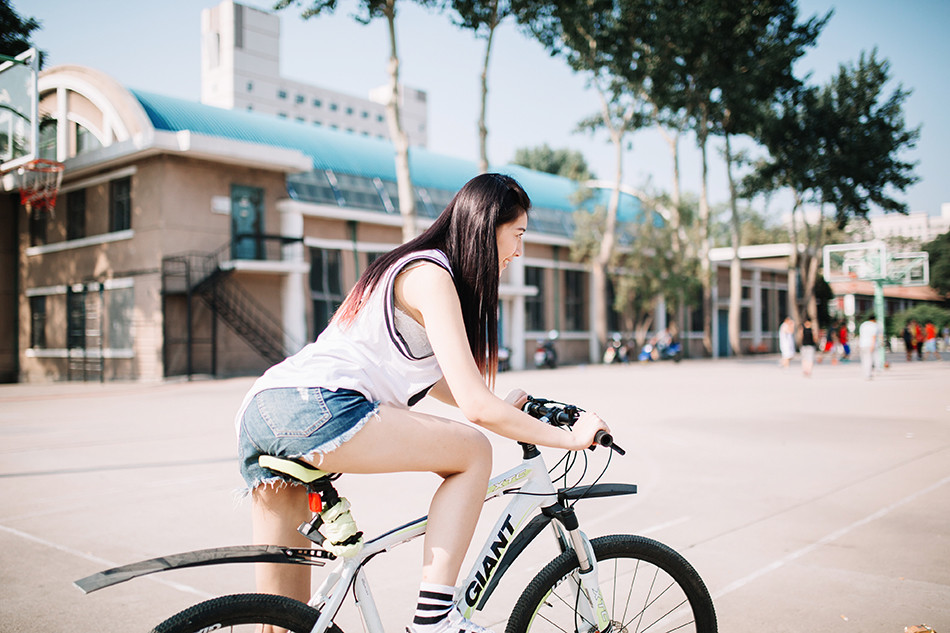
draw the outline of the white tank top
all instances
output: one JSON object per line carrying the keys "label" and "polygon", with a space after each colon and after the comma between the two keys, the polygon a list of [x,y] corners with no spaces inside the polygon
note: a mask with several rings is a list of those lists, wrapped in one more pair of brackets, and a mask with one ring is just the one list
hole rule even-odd
{"label": "white tank top", "polygon": [[438,250],[427,250],[409,254],[399,260],[388,269],[352,322],[343,329],[333,320],[313,343],[269,369],[256,381],[246,396],[237,416],[238,428],[245,409],[254,395],[267,389],[289,387],[321,387],[331,390],[348,389],[360,392],[369,400],[407,408],[422,398],[433,385],[444,376],[431,349],[423,327],[406,315],[400,315],[394,301],[394,283],[399,272],[412,262],[429,261],[440,265],[451,274],[451,266],[445,254]]}

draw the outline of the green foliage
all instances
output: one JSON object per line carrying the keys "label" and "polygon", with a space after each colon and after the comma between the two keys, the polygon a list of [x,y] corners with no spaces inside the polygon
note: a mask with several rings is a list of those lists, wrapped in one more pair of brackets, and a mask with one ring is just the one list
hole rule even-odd
{"label": "green foliage", "polygon": [[[645,313],[653,311],[657,297],[664,297],[671,306],[680,295],[694,297],[699,286],[698,275],[698,259],[674,255],[672,246],[673,234],[669,227],[657,220],[655,214],[645,205],[644,221],[634,224],[626,223],[619,226],[619,241],[627,245],[615,249],[608,266],[609,276],[614,289],[614,310],[621,313],[632,314],[637,322]],[[606,221],[606,210],[599,206],[593,213],[582,210],[574,212],[575,234],[571,249],[571,259],[591,264],[599,254]]]}
{"label": "green foliage", "polygon": [[940,293],[945,296],[950,295],[950,231],[939,236],[935,240],[923,246],[923,250],[929,254],[930,276],[930,286]]}
{"label": "green foliage", "polygon": [[868,58],[863,53],[855,66],[840,66],[838,75],[822,88],[802,87],[786,94],[769,110],[764,112],[755,136],[769,153],[769,158],[757,164],[754,173],[743,182],[746,192],[766,192],[788,187],[801,196],[803,200],[834,207],[837,224],[843,227],[849,218],[866,216],[873,206],[888,211],[906,212],[906,204],[892,197],[893,191],[903,191],[919,179],[913,173],[914,165],[900,159],[902,152],[914,147],[919,136],[919,129],[906,129],[903,116],[903,104],[909,94],[899,87],[887,98],[882,93],[889,80],[889,63],[885,60],[879,61],[873,51]]}
{"label": "green foliage", "polygon": [[888,336],[899,336],[905,324],[912,320],[917,321],[922,327],[928,322],[932,322],[936,326],[938,333],[945,327],[950,326],[950,310],[931,304],[922,303],[902,312],[896,314],[885,323]]}
{"label": "green foliage", "polygon": [[578,151],[565,148],[553,150],[546,143],[538,147],[532,148],[519,148],[516,152],[512,162],[527,168],[568,178],[578,182],[584,182],[595,177],[590,171],[584,156]]}
{"label": "green foliage", "polygon": [[[33,46],[31,39],[32,33],[41,28],[41,22],[33,18],[20,16],[14,9],[10,0],[0,0],[0,55],[12,57],[24,52]],[[39,51],[40,58],[39,65],[42,69],[45,55]]]}

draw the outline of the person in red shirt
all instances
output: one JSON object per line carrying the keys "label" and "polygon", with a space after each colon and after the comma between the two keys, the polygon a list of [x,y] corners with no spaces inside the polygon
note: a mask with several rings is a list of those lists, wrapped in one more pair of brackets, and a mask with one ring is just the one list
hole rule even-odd
{"label": "person in red shirt", "polygon": [[923,349],[925,358],[932,354],[935,361],[936,360],[940,360],[940,356],[937,350],[936,343],[936,337],[937,335],[935,326],[932,322],[928,321],[925,326],[924,346]]}

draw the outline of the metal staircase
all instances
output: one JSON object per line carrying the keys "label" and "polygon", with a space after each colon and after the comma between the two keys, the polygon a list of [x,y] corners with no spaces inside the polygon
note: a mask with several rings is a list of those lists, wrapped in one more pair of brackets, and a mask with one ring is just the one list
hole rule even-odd
{"label": "metal staircase", "polygon": [[279,362],[300,348],[289,349],[286,343],[287,336],[280,322],[232,277],[233,270],[222,268],[221,264],[230,253],[231,244],[229,243],[212,253],[186,253],[165,257],[162,262],[163,295],[187,295],[189,320],[191,316],[191,300],[196,297],[206,304],[217,317],[264,358],[273,364]]}

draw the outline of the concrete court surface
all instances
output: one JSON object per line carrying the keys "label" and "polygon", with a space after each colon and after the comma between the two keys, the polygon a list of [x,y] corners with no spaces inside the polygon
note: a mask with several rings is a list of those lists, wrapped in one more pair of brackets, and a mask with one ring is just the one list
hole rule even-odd
{"label": "concrete court surface", "polygon": [[[870,382],[861,378],[859,363],[818,365],[811,380],[803,377],[797,364],[783,371],[772,356],[746,359],[565,368],[500,374],[496,390],[504,394],[513,386],[596,410],[608,421],[628,456],[612,459],[605,480],[638,483],[639,495],[579,503],[582,528],[590,535],[639,532],[670,545],[692,562],[713,594],[722,632],[894,632],[925,623],[942,633],[950,631],[950,361],[907,363],[895,355],[890,368]],[[253,590],[253,570],[246,564],[161,573],[83,596],[71,581],[109,567],[176,552],[250,542],[248,506],[235,502],[232,492],[242,484],[236,470],[232,417],[251,378],[148,384],[0,385],[0,631],[145,631],[183,608],[211,596]],[[423,514],[437,479],[432,474],[344,477],[337,487],[352,501],[359,526],[371,535]],[[421,548],[416,541],[374,560],[367,569],[388,631],[403,632],[414,606]],[[477,620],[499,632],[521,588],[553,553],[544,537],[532,546]],[[495,473],[514,465],[520,453],[512,442],[495,437]],[[481,543],[504,501],[487,503],[475,540]],[[338,620],[347,633],[362,630],[350,608]],[[588,452],[591,472],[600,472],[607,451]],[[455,415],[447,406],[423,403],[425,409]]]}

